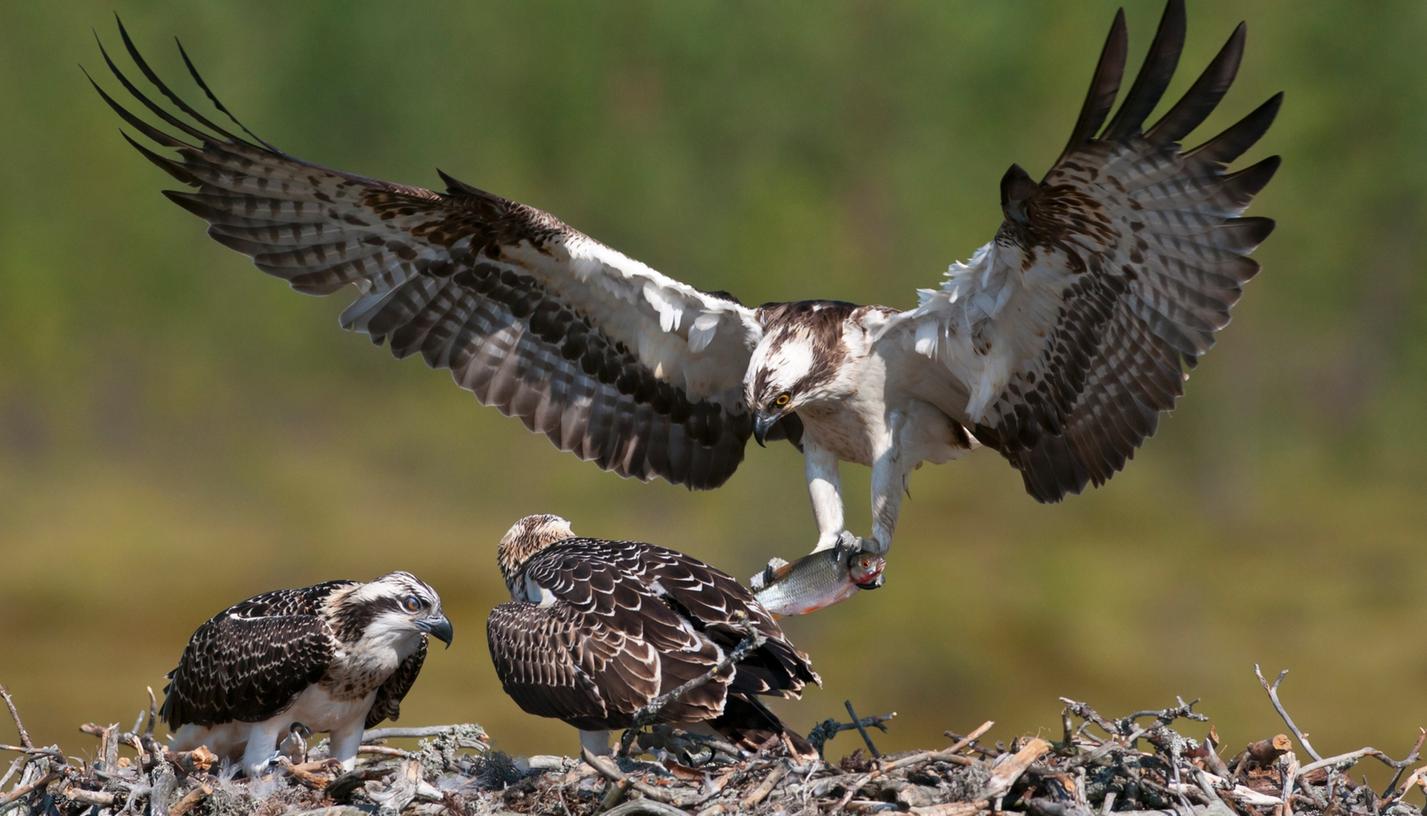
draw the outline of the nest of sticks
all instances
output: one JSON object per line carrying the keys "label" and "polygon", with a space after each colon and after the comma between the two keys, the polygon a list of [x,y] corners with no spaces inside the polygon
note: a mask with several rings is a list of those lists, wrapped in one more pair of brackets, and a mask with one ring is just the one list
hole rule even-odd
{"label": "nest of sticks", "polygon": [[[819,749],[841,732],[857,732],[864,745],[838,763],[796,760],[778,745],[748,757],[720,741],[657,725],[631,741],[629,755],[516,758],[491,750],[483,729],[474,725],[369,730],[355,770],[346,772],[326,757],[326,743],[291,745],[270,774],[252,781],[238,778],[206,750],[172,753],[153,737],[154,705],[127,732],[116,725],[84,725],[80,730],[99,739],[91,759],[68,756],[56,746],[34,746],[8,693],[0,686],[20,741],[0,748],[15,755],[0,774],[0,813],[226,816],[230,814],[503,814],[736,814],[909,813],[933,816],[968,816],[999,811],[1047,816],[1167,813],[1176,816],[1419,816],[1425,811],[1414,791],[1427,789],[1427,766],[1417,766],[1426,733],[1419,728],[1415,745],[1401,761],[1372,746],[1324,758],[1291,719],[1277,696],[1284,673],[1271,683],[1255,670],[1260,682],[1289,731],[1229,749],[1193,701],[1110,719],[1084,702],[1065,699],[1059,740],[1023,737],[1006,743],[986,741],[991,721],[963,734],[949,733],[946,747],[893,755],[880,754],[870,731],[887,728],[894,714],[860,718],[849,703],[849,721],[821,722],[808,736]],[[1353,770],[1369,760],[1389,768],[1392,777],[1379,791]],[[1195,739],[1179,732],[1189,722],[1206,735]],[[391,740],[417,740],[413,748],[393,747]]]}

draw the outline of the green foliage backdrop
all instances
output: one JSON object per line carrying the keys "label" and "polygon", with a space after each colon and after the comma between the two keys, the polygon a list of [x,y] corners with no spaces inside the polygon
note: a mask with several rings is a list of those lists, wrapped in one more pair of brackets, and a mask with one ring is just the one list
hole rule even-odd
{"label": "green foliage backdrop", "polygon": [[[499,533],[525,512],[560,512],[589,534],[641,538],[684,549],[744,576],[770,554],[799,555],[814,539],[796,454],[760,450],[725,489],[707,494],[623,481],[561,454],[415,362],[398,363],[335,326],[340,302],[299,297],[205,237],[200,223],[157,195],[171,181],[132,152],[74,64],[103,71],[89,29],[117,45],[109,3],[0,5],[0,181],[0,679],[14,690],[39,740],[75,742],[78,722],[130,720],[200,621],[229,602],[271,587],[410,568],[441,589],[457,628],[455,648],[434,655],[404,710],[406,722],[481,721],[508,750],[572,751],[565,726],[522,716],[494,682],[481,629],[503,590],[492,556]],[[1283,693],[1320,747],[1406,746],[1427,717],[1423,530],[1427,523],[1427,436],[1420,431],[1426,369],[1427,85],[1420,75],[1427,6],[1417,0],[1370,4],[1193,2],[1185,64],[1170,94],[1184,89],[1242,16],[1249,19],[1249,49],[1236,87],[1209,125],[1223,127],[1281,88],[1288,94],[1279,122],[1250,158],[1281,152],[1285,165],[1253,211],[1280,220],[1233,325],[1194,376],[1183,406],[1109,487],[1050,508],[1034,505],[1008,467],[990,452],[914,476],[885,590],[787,626],[821,668],[827,687],[782,710],[802,725],[838,713],[849,696],[865,711],[901,711],[885,747],[907,747],[994,717],[1011,731],[1055,725],[1060,693],[1120,711],[1201,695],[1231,742],[1277,728],[1250,672],[1253,661],[1296,670]],[[1040,173],[1064,143],[1114,8],[1111,3],[762,3],[296,4],[270,1],[239,4],[118,3],[131,32],[165,75],[184,80],[170,37],[179,34],[224,100],[267,139],[304,158],[374,176],[431,185],[435,168],[547,210],[664,272],[755,301],[818,295],[903,306],[995,230],[997,178],[1012,160]],[[1152,35],[1160,4],[1134,1],[1128,11],[1135,61]],[[851,521],[865,529],[867,472],[850,468]]]}

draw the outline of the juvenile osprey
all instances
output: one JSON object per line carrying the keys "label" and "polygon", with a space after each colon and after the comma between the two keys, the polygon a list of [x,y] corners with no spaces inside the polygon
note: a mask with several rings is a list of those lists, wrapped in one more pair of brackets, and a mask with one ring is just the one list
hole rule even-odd
{"label": "juvenile osprey", "polygon": [[250,598],[215,615],[193,634],[176,668],[170,672],[161,714],[173,733],[170,745],[173,750],[191,750],[203,744],[226,760],[240,761],[249,777],[257,776],[296,723],[312,731],[331,731],[331,755],[351,770],[364,729],[399,716],[399,705],[415,681],[426,655],[428,633],[450,645],[453,631],[434,589],[407,572],[393,572],[368,583],[338,580],[299,589],[276,590]]}
{"label": "juvenile osprey", "polygon": [[[774,303],[755,308],[670,278],[531,207],[502,198],[443,175],[445,193],[385,182],[324,168],[286,155],[241,126],[241,136],[206,118],[164,86],[123,34],[124,44],[143,75],[182,112],[173,115],[144,95],[104,56],[122,86],[171,130],[154,127],[99,91],[129,126],[178,156],[161,155],[131,139],[141,154],[195,191],[165,194],[210,223],[209,234],[304,293],[326,295],[355,286],[360,295],[342,315],[341,325],[450,372],[460,386],[581,458],[622,475],[712,489],[725,482],[741,462],[748,437],[800,439],[819,536],[817,550],[847,539],[838,476],[839,461],[872,466],[873,531],[863,548],[882,553],[890,546],[906,477],[923,462],[943,463],[981,444],[1000,452],[1021,474],[1029,494],[1047,503],[1106,481],[1119,471],[1182,393],[1186,373],[1209,348],[1258,265],[1246,256],[1273,230],[1269,219],[1238,217],[1279,167],[1275,156],[1231,174],[1225,168],[1262,137],[1280,106],[1279,94],[1195,149],[1178,144],[1216,108],[1236,74],[1245,42],[1242,23],[1184,96],[1150,127],[1143,125],[1174,74],[1185,36],[1184,3],[1169,0],[1144,65],[1112,118],[1128,48],[1123,12],[1117,13],[1065,150],[1039,183],[1014,164],[1000,182],[1001,227],[967,262],[952,264],[939,288],[919,292],[920,305],[907,311],[833,301]],[[225,114],[195,70],[193,78]]]}
{"label": "juvenile osprey", "polygon": [[487,622],[491,658],[505,690],[527,713],[560,719],[580,730],[581,745],[597,753],[609,753],[608,731],[633,726],[636,713],[654,698],[708,672],[745,638],[738,626],[750,625],[767,640],[743,659],[663,708],[657,722],[706,725],[748,750],[756,750],[775,739],[786,739],[793,753],[816,755],[804,738],[790,731],[756,698],[760,695],[798,697],[807,682],[821,683],[806,655],[789,642],[779,626],[743,586],[726,574],[690,556],[650,544],[575,537],[568,522],[554,515],[537,515],[520,519],[499,542],[498,563],[513,600],[494,608]]}

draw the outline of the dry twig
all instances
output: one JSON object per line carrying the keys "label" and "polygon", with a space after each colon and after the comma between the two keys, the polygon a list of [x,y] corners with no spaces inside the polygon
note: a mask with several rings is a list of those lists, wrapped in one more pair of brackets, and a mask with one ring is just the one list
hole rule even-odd
{"label": "dry twig", "polygon": [[754,790],[740,802],[743,808],[750,809],[761,803],[774,789],[788,773],[789,767],[786,763],[779,763]]}
{"label": "dry twig", "polygon": [[862,718],[860,718],[856,712],[850,699],[844,701],[844,705],[851,719],[852,724],[858,732],[863,740],[869,751],[874,758],[880,759],[882,755],[875,745],[862,722]]}
{"label": "dry twig", "polygon": [[0,683],[0,697],[6,705],[16,728],[21,745],[27,748],[35,747],[26,728],[23,723],[9,691],[4,685]]}
{"label": "dry twig", "polygon": [[659,788],[650,785],[637,777],[623,774],[609,757],[594,756],[587,748],[582,748],[581,755],[585,762],[607,779],[621,788],[633,788],[649,799],[682,808],[697,806],[703,800],[681,798]]}
{"label": "dry twig", "polygon": [[823,720],[810,729],[807,736],[808,740],[818,751],[821,757],[827,742],[838,734],[848,730],[872,728],[876,728],[885,733],[888,729],[887,724],[897,716],[896,711],[881,715],[873,715],[860,718],[856,723],[844,722],[831,718]]}
{"label": "dry twig", "polygon": [[1280,701],[1278,695],[1278,689],[1281,683],[1288,673],[1288,669],[1283,669],[1271,684],[1265,679],[1258,664],[1254,664],[1254,671],[1260,684],[1267,693],[1275,709],[1304,748],[1315,761],[1323,759],[1308,741],[1306,736],[1297,726]]}
{"label": "dry twig", "polygon": [[[1407,767],[1419,761],[1421,750],[1427,738],[1427,729],[1418,727],[1418,736],[1408,756],[1396,764],[1396,772],[1381,795],[1385,798],[1395,791],[1398,783]],[[1405,787],[1410,790],[1411,783]]]}

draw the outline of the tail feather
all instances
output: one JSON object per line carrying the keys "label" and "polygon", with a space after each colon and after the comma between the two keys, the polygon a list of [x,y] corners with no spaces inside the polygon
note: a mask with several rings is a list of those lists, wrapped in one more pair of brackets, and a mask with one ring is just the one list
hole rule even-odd
{"label": "tail feather", "polygon": [[765,750],[777,742],[782,742],[792,756],[804,760],[817,758],[818,752],[805,737],[790,729],[771,711],[755,698],[730,693],[726,701],[723,714],[707,723],[715,730],[739,747],[752,752]]}

